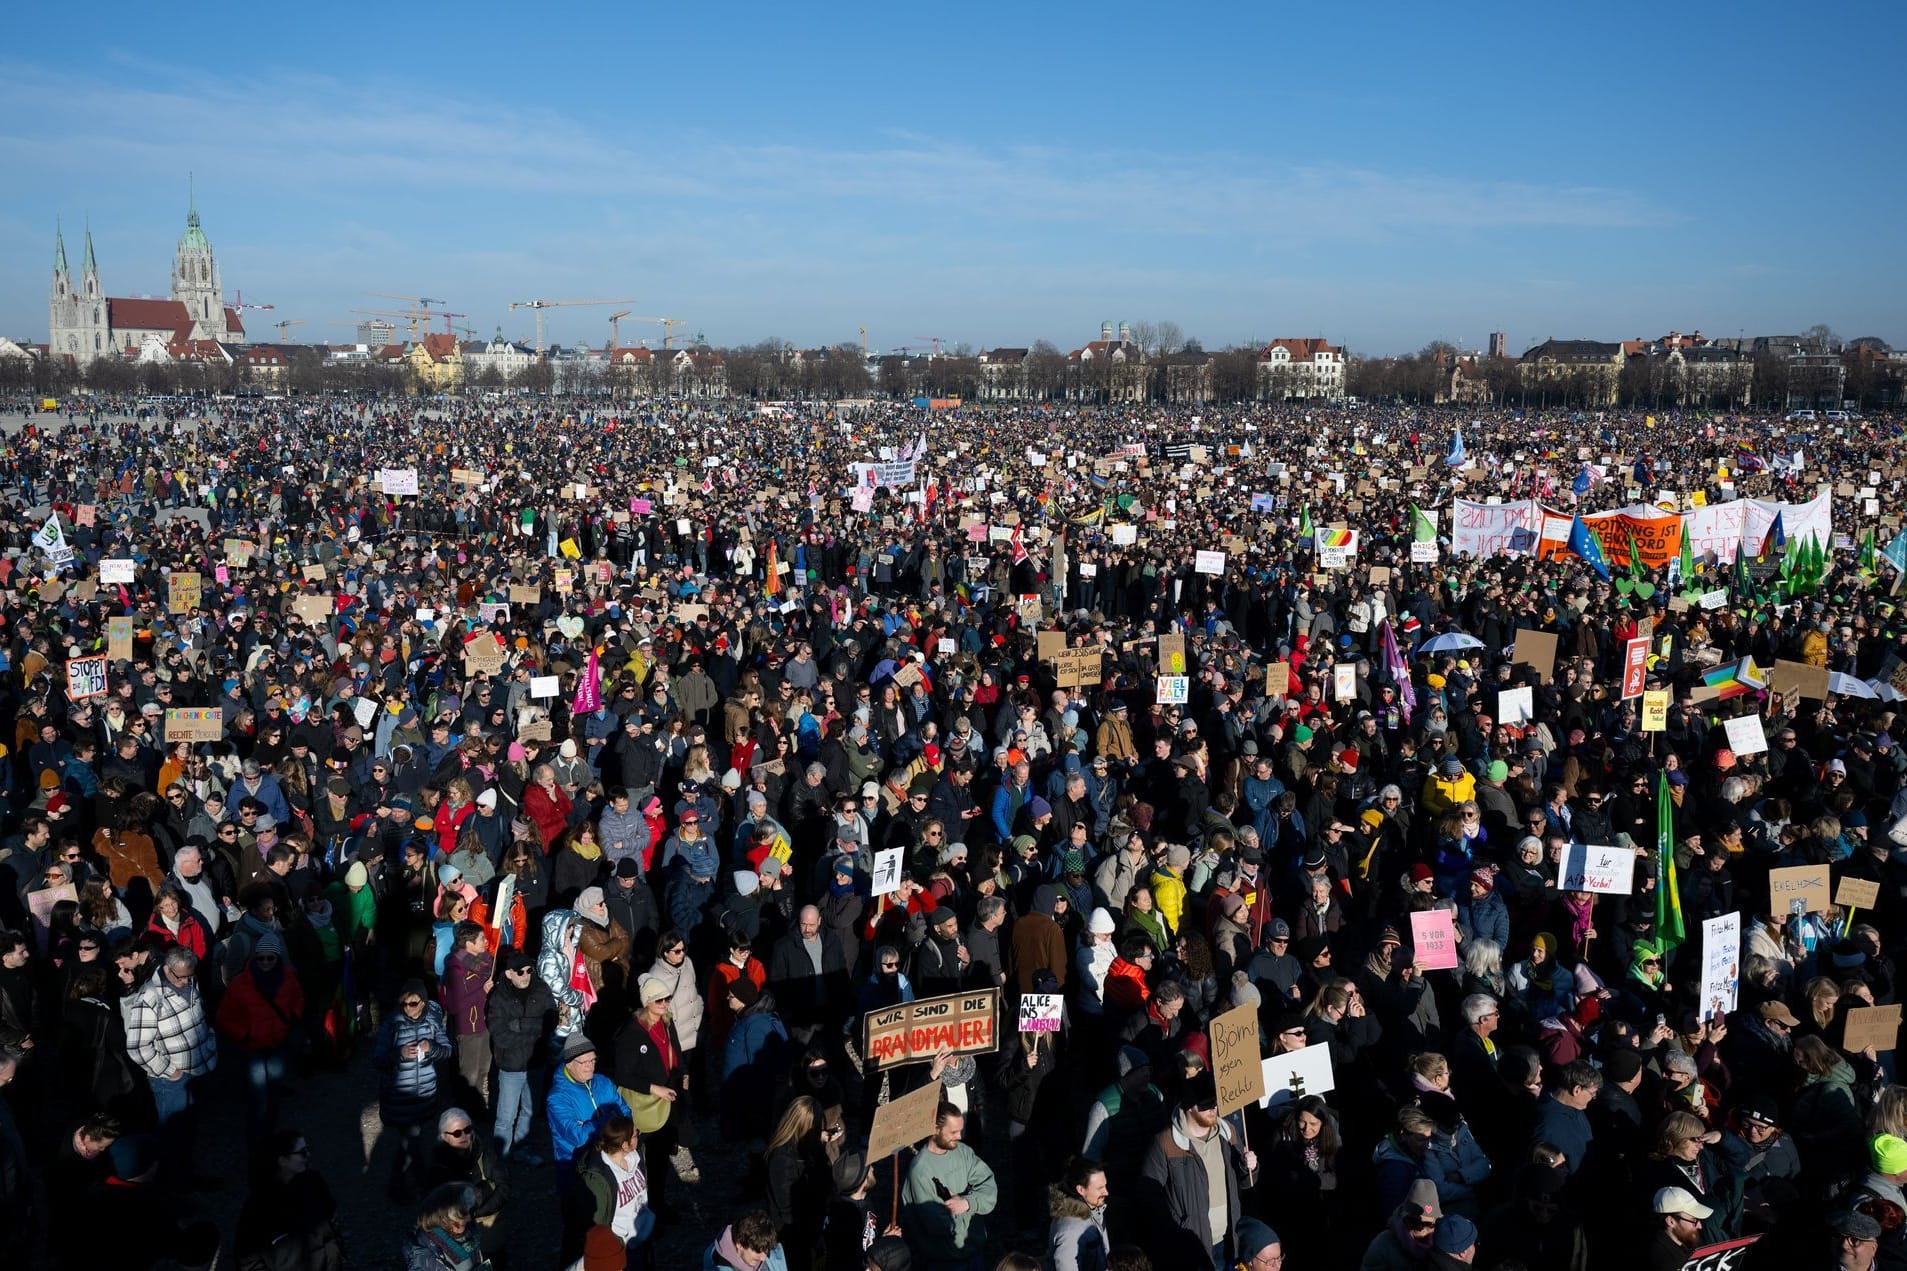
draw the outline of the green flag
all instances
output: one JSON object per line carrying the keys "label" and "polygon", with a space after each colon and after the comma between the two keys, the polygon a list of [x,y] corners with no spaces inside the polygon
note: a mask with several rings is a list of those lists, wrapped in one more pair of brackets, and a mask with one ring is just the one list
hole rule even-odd
{"label": "green flag", "polygon": [[1436,538],[1436,529],[1434,520],[1413,503],[1411,507],[1412,517],[1412,536],[1414,542],[1433,542]]}
{"label": "green flag", "polygon": [[1658,777],[1657,880],[1655,939],[1664,952],[1686,941],[1686,933],[1678,885],[1674,854],[1673,805],[1670,798],[1666,770]]}
{"label": "green flag", "polygon": [[1315,530],[1310,508],[1307,503],[1302,511],[1299,529],[1300,537],[1307,539],[1314,538]]}
{"label": "green flag", "polygon": [[1864,537],[1861,550],[1860,563],[1861,570],[1872,577],[1878,577],[1879,569],[1876,536],[1876,530],[1870,526]]}
{"label": "green flag", "polygon": [[1685,517],[1682,527],[1679,554],[1677,560],[1678,571],[1681,581],[1686,583],[1693,579],[1695,572],[1695,566],[1692,550],[1692,545]]}

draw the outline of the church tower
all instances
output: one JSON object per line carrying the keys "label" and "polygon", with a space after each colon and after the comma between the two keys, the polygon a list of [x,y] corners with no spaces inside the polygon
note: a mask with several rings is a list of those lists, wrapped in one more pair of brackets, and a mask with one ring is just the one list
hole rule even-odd
{"label": "church tower", "polygon": [[64,247],[63,230],[56,228],[56,246],[49,315],[49,350],[54,356],[65,355],[81,366],[107,353],[107,304],[99,278],[90,229],[86,234],[82,276],[78,289],[74,286]]}
{"label": "church tower", "polygon": [[184,305],[194,324],[193,338],[222,339],[227,335],[220,277],[210,244],[202,232],[194,194],[190,197],[187,226],[178,243],[172,277],[171,297]]}

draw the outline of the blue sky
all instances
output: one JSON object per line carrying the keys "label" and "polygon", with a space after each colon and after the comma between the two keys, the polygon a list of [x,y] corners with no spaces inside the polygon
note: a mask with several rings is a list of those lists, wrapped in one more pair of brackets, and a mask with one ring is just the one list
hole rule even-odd
{"label": "blue sky", "polygon": [[[28,6],[13,18],[0,69],[0,332],[43,342],[54,219],[63,215],[74,263],[89,219],[109,294],[163,294],[191,171],[228,291],[277,306],[247,322],[305,318],[293,338],[343,340],[367,290],[447,298],[480,333],[531,334],[530,316],[506,304],[531,297],[634,297],[636,314],[680,316],[721,344],[778,336],[805,345],[858,338],[882,349],[936,335],[981,346],[1092,339],[1101,320],[1172,320],[1208,346],[1319,333],[1363,353],[1401,352],[1438,337],[1473,346],[1502,329],[1516,351],[1544,338],[1794,331],[1818,323],[1907,345],[1901,141],[1907,110],[1894,65],[1907,17],[1899,4],[1665,6],[1633,14],[1546,5],[1428,12],[1418,6],[1131,6],[509,7],[240,8],[99,4]],[[609,309],[552,310],[551,339],[602,343]],[[625,341],[660,330],[624,322]]]}

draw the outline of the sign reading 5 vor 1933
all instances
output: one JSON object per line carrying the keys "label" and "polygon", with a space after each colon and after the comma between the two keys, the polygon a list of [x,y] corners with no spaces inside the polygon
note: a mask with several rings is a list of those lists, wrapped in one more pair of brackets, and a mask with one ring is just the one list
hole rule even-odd
{"label": "sign reading 5 vor 1933", "polygon": [[866,1013],[863,1022],[863,1058],[872,1070],[931,1060],[942,1049],[954,1054],[993,1052],[997,1047],[997,1021],[999,997],[998,988],[939,996]]}

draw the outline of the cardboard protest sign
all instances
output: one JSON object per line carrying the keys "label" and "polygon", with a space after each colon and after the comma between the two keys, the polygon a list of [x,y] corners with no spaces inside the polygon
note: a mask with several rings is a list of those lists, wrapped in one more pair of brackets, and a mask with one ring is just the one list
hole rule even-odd
{"label": "cardboard protest sign", "polygon": [[866,1013],[863,1018],[863,1058],[870,1071],[930,1060],[943,1049],[956,1054],[989,1053],[997,1049],[998,988],[988,988],[920,1000]]}
{"label": "cardboard protest sign", "polygon": [[1878,898],[1880,885],[1878,881],[1844,877],[1839,882],[1835,891],[1833,903],[1841,908],[1872,909]]}
{"label": "cardboard protest sign", "polygon": [[1825,864],[1778,868],[1769,871],[1770,914],[1817,913],[1825,911],[1830,905],[1830,867]]}
{"label": "cardboard protest sign", "polygon": [[1184,675],[1188,673],[1184,636],[1176,634],[1158,636],[1158,665],[1160,673],[1166,675]]}
{"label": "cardboard protest sign", "polygon": [[1460,963],[1452,912],[1444,908],[1411,913],[1411,924],[1416,966],[1420,971],[1455,969]]}
{"label": "cardboard protest sign", "polygon": [[541,587],[536,585],[514,584],[508,587],[507,599],[510,604],[534,606],[541,602]]}
{"label": "cardboard protest sign", "polygon": [[77,901],[77,890],[73,883],[67,882],[57,886],[28,892],[25,898],[42,953],[47,952],[50,935],[51,917],[56,906],[63,901]]}
{"label": "cardboard protest sign", "polygon": [[1062,994],[1027,993],[1021,996],[1018,1015],[1018,1032],[1058,1032],[1062,1024],[1064,998]]}
{"label": "cardboard protest sign", "polygon": [[217,742],[223,737],[223,713],[220,707],[204,708],[171,708],[166,710],[164,718],[164,739],[166,743],[181,742]]}
{"label": "cardboard protest sign", "polygon": [[1265,693],[1267,697],[1274,698],[1288,697],[1290,693],[1291,666],[1287,663],[1278,662],[1267,665],[1265,675]]}
{"label": "cardboard protest sign", "polygon": [[168,613],[177,615],[190,613],[200,606],[202,595],[202,579],[200,573],[187,571],[176,571],[168,575],[167,600]]}
{"label": "cardboard protest sign", "polygon": [[1768,672],[1768,683],[1771,690],[1785,695],[1824,702],[1828,699],[1830,670],[1825,666],[1817,667],[1806,663],[1777,659]]}
{"label": "cardboard protest sign", "polygon": [[494,675],[501,671],[504,665],[505,653],[501,644],[492,636],[486,634],[466,643],[463,652],[465,675],[489,674]]}
{"label": "cardboard protest sign", "polygon": [[1847,1013],[1843,1049],[1856,1053],[1871,1046],[1876,1052],[1896,1049],[1902,1016],[1902,1005],[1894,1005],[1852,1008]]}
{"label": "cardboard protest sign", "polygon": [[1065,651],[1067,646],[1067,637],[1065,632],[1056,630],[1042,630],[1037,633],[1037,658],[1042,661],[1051,661],[1059,654]]}
{"label": "cardboard protest sign", "polygon": [[518,731],[519,740],[526,742],[531,741],[551,741],[553,733],[552,724],[547,718],[522,725]]}
{"label": "cardboard protest sign", "polygon": [[320,626],[326,623],[335,611],[335,597],[327,595],[300,595],[294,599],[292,607],[294,613],[308,625]]}
{"label": "cardboard protest sign", "polygon": [[943,1094],[941,1082],[930,1082],[876,1108],[869,1133],[866,1158],[870,1161],[894,1154],[932,1135],[937,1127],[937,1110]]}
{"label": "cardboard protest sign", "polygon": [[1334,1073],[1328,1045],[1316,1045],[1261,1059],[1260,1066],[1264,1094],[1259,1099],[1259,1105],[1277,1115],[1287,1105],[1308,1096],[1327,1094],[1335,1088]]}
{"label": "cardboard protest sign", "polygon": [[1223,1115],[1262,1099],[1266,1093],[1260,1053],[1257,1008],[1248,1003],[1213,1017],[1208,1024],[1212,1069],[1218,1095],[1218,1112]]}
{"label": "cardboard protest sign", "polygon": [[470,486],[482,486],[485,482],[484,474],[479,470],[467,468],[451,468],[451,480],[456,484]]}
{"label": "cardboard protest sign", "polygon": [[1703,961],[1699,1008],[1702,1019],[1711,1019],[1734,1011],[1737,1000],[1741,951],[1740,913],[1731,913],[1702,921]]}
{"label": "cardboard protest sign", "polygon": [[107,657],[111,661],[130,660],[133,655],[134,629],[134,619],[130,616],[109,617],[107,621],[108,645]]}
{"label": "cardboard protest sign", "polygon": [[1103,652],[1097,647],[1083,649],[1069,650],[1053,658],[1056,683],[1061,688],[1083,688],[1094,687],[1099,684]]}
{"label": "cardboard protest sign", "polygon": [[77,702],[106,696],[108,689],[108,659],[104,654],[87,657],[68,659],[65,666],[67,694],[70,701]]}
{"label": "cardboard protest sign", "polygon": [[1553,675],[1558,641],[1556,634],[1517,628],[1513,653],[1513,663],[1531,666],[1543,683],[1549,683]]}

